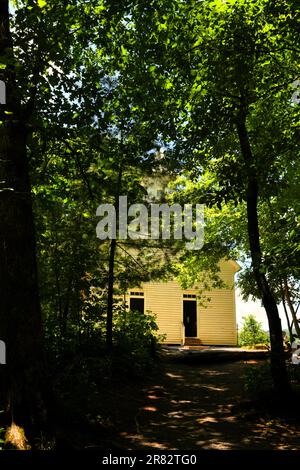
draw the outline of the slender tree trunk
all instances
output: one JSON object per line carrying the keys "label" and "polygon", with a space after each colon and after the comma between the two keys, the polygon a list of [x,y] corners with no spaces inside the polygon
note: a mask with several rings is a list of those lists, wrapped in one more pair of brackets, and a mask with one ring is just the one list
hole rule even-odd
{"label": "slender tree trunk", "polygon": [[289,332],[290,342],[291,344],[293,341],[293,337],[291,324],[290,320],[286,306],[286,301],[285,299],[283,287],[281,285],[281,294],[282,302],[286,318]]}
{"label": "slender tree trunk", "polygon": [[279,315],[277,305],[265,274],[260,244],[260,238],[258,216],[258,184],[254,160],[246,127],[246,116],[243,109],[237,123],[237,130],[247,173],[247,186],[246,190],[248,234],[252,261],[252,267],[257,286],[268,318],[270,334],[271,350],[271,368],[275,391],[279,397],[288,396],[290,389],[285,361],[281,321]]}
{"label": "slender tree trunk", "polygon": [[113,331],[112,333],[113,325],[113,306],[114,284],[114,267],[115,263],[116,243],[116,239],[112,239],[110,245],[109,265],[108,280],[108,287],[107,310],[107,314],[106,337],[106,341],[108,350],[111,350],[113,345]]}
{"label": "slender tree trunk", "polygon": [[298,321],[296,312],[290,295],[290,291],[286,277],[283,282],[284,284],[284,295],[288,305],[293,321],[298,338],[300,338],[300,326]]}
{"label": "slender tree trunk", "polygon": [[62,339],[61,328],[63,312],[62,301],[61,291],[60,284],[59,274],[56,266],[55,265],[54,272],[55,278],[56,294],[57,300],[58,316],[59,328],[60,336],[60,340]]}
{"label": "slender tree trunk", "polygon": [[[115,268],[115,257],[117,244],[116,239],[112,239],[110,245],[109,263],[108,280],[108,287],[107,310],[106,339],[108,351],[111,351],[113,346],[113,308],[114,302],[113,298],[114,294]],[[118,220],[119,210],[119,198],[121,191],[124,153],[120,163],[119,169],[115,195],[115,202],[116,218]],[[121,143],[121,151],[123,152],[123,140]],[[116,221],[116,231],[117,229],[117,220]]]}
{"label": "slender tree trunk", "polygon": [[42,345],[42,325],[38,289],[35,236],[26,144],[27,137],[26,126],[22,117],[21,106],[12,63],[13,59],[13,52],[9,26],[8,0],[0,0],[0,56],[4,57],[8,65],[1,73],[0,78],[6,83],[6,105],[0,105],[0,173],[0,325],[0,337],[7,345],[7,366],[1,366],[1,388],[5,409],[13,423],[13,427],[8,434],[8,438],[15,447],[25,447],[25,442],[23,428],[35,424],[35,420],[42,410],[41,385],[41,369],[43,360]]}

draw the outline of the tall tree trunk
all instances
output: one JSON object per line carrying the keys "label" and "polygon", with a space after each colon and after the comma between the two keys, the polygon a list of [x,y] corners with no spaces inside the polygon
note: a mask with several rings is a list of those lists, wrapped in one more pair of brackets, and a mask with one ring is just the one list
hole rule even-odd
{"label": "tall tree trunk", "polygon": [[246,199],[247,205],[247,221],[249,242],[252,261],[252,268],[256,282],[268,319],[270,333],[271,351],[271,368],[274,387],[276,392],[279,397],[288,396],[290,389],[285,361],[281,321],[279,315],[277,305],[265,274],[263,263],[260,243],[260,239],[258,215],[258,185],[255,164],[246,127],[246,115],[243,109],[242,110],[237,123],[237,130],[247,173]]}
{"label": "tall tree trunk", "polygon": [[[112,239],[110,245],[109,263],[108,280],[108,288],[107,311],[106,340],[107,347],[110,352],[113,346],[113,307],[114,303],[113,299],[114,293],[115,267],[115,258],[117,243],[116,239]],[[118,176],[115,195],[114,202],[116,213],[116,230],[117,232],[117,227],[119,212],[119,197],[121,193],[123,168],[124,154],[123,137],[121,143],[121,148],[122,156],[121,161],[119,167]]]}
{"label": "tall tree trunk", "polygon": [[113,343],[113,306],[114,284],[114,270],[115,260],[116,244],[116,240],[112,238],[110,245],[109,263],[108,280],[108,287],[107,310],[107,316],[106,335],[106,339],[107,347],[109,351],[112,349]]}
{"label": "tall tree trunk", "polygon": [[0,0],[0,56],[6,60],[7,66],[1,73],[0,77],[6,84],[7,97],[6,104],[0,106],[0,173],[0,308],[0,338],[5,341],[7,350],[7,366],[1,366],[1,385],[6,412],[11,416],[14,428],[7,436],[16,447],[25,447],[23,428],[33,424],[41,408],[41,365],[43,361],[42,346],[42,325],[38,289],[35,236],[27,154],[26,149],[27,132],[22,114],[20,98],[16,84],[13,63],[13,50],[9,27],[8,0]]}

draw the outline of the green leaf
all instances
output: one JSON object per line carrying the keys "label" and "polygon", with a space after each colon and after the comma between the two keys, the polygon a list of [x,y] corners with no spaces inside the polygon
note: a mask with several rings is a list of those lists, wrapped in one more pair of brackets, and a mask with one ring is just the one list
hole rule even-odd
{"label": "green leaf", "polygon": [[127,56],[128,52],[126,48],[122,45],[121,46],[121,52],[122,56]]}
{"label": "green leaf", "polygon": [[169,79],[167,79],[165,83],[165,89],[167,89],[167,90],[172,88],[173,86],[172,81]]}
{"label": "green leaf", "polygon": [[47,3],[45,0],[38,0],[38,5],[41,9],[45,7]]}

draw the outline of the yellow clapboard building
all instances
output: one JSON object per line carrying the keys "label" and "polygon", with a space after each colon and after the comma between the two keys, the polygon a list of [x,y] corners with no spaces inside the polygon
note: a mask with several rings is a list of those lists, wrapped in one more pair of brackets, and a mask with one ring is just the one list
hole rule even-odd
{"label": "yellow clapboard building", "polygon": [[126,303],[131,310],[150,311],[156,316],[160,334],[165,335],[165,343],[170,344],[193,345],[226,345],[235,346],[237,342],[237,336],[234,279],[235,273],[239,270],[239,266],[235,261],[229,260],[220,262],[220,277],[226,284],[226,288],[213,289],[202,293],[210,299],[204,306],[199,299],[199,289],[183,290],[178,282],[171,280],[167,282],[148,282],[137,288],[130,289],[126,295]]}

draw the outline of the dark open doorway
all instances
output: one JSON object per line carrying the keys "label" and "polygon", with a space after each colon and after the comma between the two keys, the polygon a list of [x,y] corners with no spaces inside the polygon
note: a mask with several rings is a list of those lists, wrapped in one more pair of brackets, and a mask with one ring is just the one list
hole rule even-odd
{"label": "dark open doorway", "polygon": [[139,311],[140,313],[144,313],[144,298],[130,298],[130,310],[135,311]]}
{"label": "dark open doorway", "polygon": [[185,336],[188,337],[197,337],[197,302],[193,300],[184,300],[183,303],[183,314],[185,330]]}

